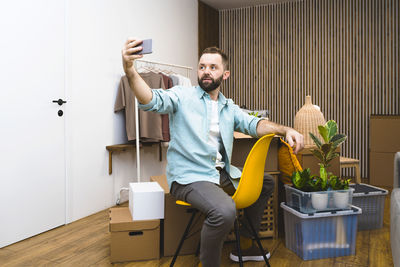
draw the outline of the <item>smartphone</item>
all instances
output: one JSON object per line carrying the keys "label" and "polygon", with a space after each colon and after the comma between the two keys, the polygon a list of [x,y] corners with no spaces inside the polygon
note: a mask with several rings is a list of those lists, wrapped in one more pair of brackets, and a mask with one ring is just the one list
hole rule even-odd
{"label": "smartphone", "polygon": [[133,54],[139,54],[137,55],[144,54],[148,54],[152,53],[152,39],[147,39],[143,40],[143,41],[141,45],[138,45],[144,48],[140,51]]}

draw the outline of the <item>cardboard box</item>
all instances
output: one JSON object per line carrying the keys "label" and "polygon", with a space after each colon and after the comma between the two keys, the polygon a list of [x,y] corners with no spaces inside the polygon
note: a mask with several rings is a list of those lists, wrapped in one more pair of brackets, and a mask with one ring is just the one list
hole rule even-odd
{"label": "cardboard box", "polygon": [[165,173],[164,175],[152,176],[150,177],[150,181],[153,182],[157,182],[161,187],[164,191],[164,194],[170,194],[170,191],[167,180]]}
{"label": "cardboard box", "polygon": [[371,115],[370,119],[369,138],[369,148],[371,152],[395,152],[400,151],[400,141],[398,137],[398,133],[400,132],[400,116],[393,116]]}
{"label": "cardboard box", "polygon": [[393,187],[394,173],[394,160],[395,152],[384,153],[376,152],[369,152],[369,179],[370,177],[369,183],[376,186],[382,186],[386,187],[391,188]]}
{"label": "cardboard box", "polygon": [[[249,152],[258,139],[252,137],[241,133],[235,132],[234,135],[234,140],[232,156],[232,160],[231,164],[237,167],[243,167]],[[272,140],[269,149],[266,161],[265,167],[265,171],[272,172],[279,171],[278,164],[278,153],[279,137],[275,136]]]}
{"label": "cardboard box", "polygon": [[145,220],[164,219],[164,191],[158,183],[154,182],[144,182],[140,183],[129,183],[129,210],[131,211],[132,217],[134,221],[139,220]]}
{"label": "cardboard box", "polygon": [[[165,216],[162,225],[162,234],[161,238],[162,256],[173,256],[176,250],[189,220],[192,214],[190,207],[179,206],[175,203],[176,199],[170,194],[165,174],[159,176],[151,176],[150,180],[154,182],[158,182],[165,192]],[[200,219],[194,222],[191,231],[192,234],[185,240],[180,252],[179,255],[195,254],[198,245],[200,240],[200,233],[204,220],[204,216],[199,212],[196,217],[201,214]]]}
{"label": "cardboard box", "polygon": [[123,207],[121,208],[110,208],[110,216],[109,231],[111,232],[110,253],[110,262],[119,262],[141,260],[160,259],[160,220],[137,221],[133,221],[128,207]]}

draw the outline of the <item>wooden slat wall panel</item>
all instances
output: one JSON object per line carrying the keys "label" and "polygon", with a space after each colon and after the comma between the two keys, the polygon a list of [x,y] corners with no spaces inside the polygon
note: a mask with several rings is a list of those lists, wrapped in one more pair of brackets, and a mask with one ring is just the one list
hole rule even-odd
{"label": "wooden slat wall panel", "polygon": [[[271,120],[293,127],[294,115],[301,107],[307,94],[312,96],[313,103],[319,105],[327,120],[332,119],[338,122],[340,131],[348,135],[348,140],[342,148],[342,155],[360,159],[361,163],[362,177],[368,177],[368,126],[370,114],[400,114],[399,55],[400,30],[399,25],[399,0],[306,0],[278,4],[219,11],[220,27],[220,46],[230,56],[231,76],[223,86],[223,93],[237,103],[251,109],[270,109]],[[354,170],[346,170],[341,174],[352,176]]]}
{"label": "wooden slat wall panel", "polygon": [[213,8],[207,5],[200,1],[198,1],[198,42],[198,55],[200,56],[203,50],[208,47],[213,46],[218,46],[219,40],[219,12]]}

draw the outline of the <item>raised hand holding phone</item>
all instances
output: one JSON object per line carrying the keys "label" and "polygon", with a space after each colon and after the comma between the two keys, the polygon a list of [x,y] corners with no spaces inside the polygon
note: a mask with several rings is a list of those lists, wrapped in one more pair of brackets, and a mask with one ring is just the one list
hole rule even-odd
{"label": "raised hand holding phone", "polygon": [[142,49],[142,50],[135,53],[136,54],[148,54],[152,53],[152,39],[147,39],[143,40],[141,45]]}
{"label": "raised hand holding phone", "polygon": [[[134,65],[134,60],[142,58],[144,53],[152,53],[151,39],[145,42],[138,38],[128,38],[123,47],[122,52],[123,67],[130,86],[134,93],[137,99],[140,103],[145,104],[149,103],[152,98],[152,94],[151,90],[137,72]],[[139,51],[142,54],[138,54]]]}
{"label": "raised hand holding phone", "polygon": [[122,50],[123,65],[125,73],[128,75],[132,72],[133,68],[133,64],[134,60],[138,59],[143,57],[143,54],[147,54],[152,53],[152,39],[149,39],[143,40],[133,37],[132,38],[128,38],[128,40],[126,41]]}

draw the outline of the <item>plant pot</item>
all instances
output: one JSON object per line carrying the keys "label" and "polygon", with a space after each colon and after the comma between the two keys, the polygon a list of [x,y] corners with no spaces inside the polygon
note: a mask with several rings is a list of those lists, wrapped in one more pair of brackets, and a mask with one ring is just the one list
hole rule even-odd
{"label": "plant pot", "polygon": [[311,201],[312,205],[315,210],[323,210],[327,208],[328,204],[328,194],[326,193],[312,193],[311,196]]}
{"label": "plant pot", "polygon": [[337,191],[339,192],[334,192],[333,195],[334,204],[336,208],[343,209],[347,208],[349,204],[349,192],[347,191]]}
{"label": "plant pot", "polygon": [[[350,188],[345,190],[335,190],[312,192],[307,192],[299,190],[290,185],[285,185],[286,196],[286,200],[289,206],[294,208],[298,210],[303,213],[313,213],[322,211],[341,210],[349,209],[352,202],[352,198],[354,189]],[[334,197],[334,192],[341,193],[347,193],[348,197],[347,199],[342,199],[340,196],[336,197],[337,205],[335,204]],[[347,205],[340,203],[347,202]],[[340,208],[336,207],[340,206]]]}

